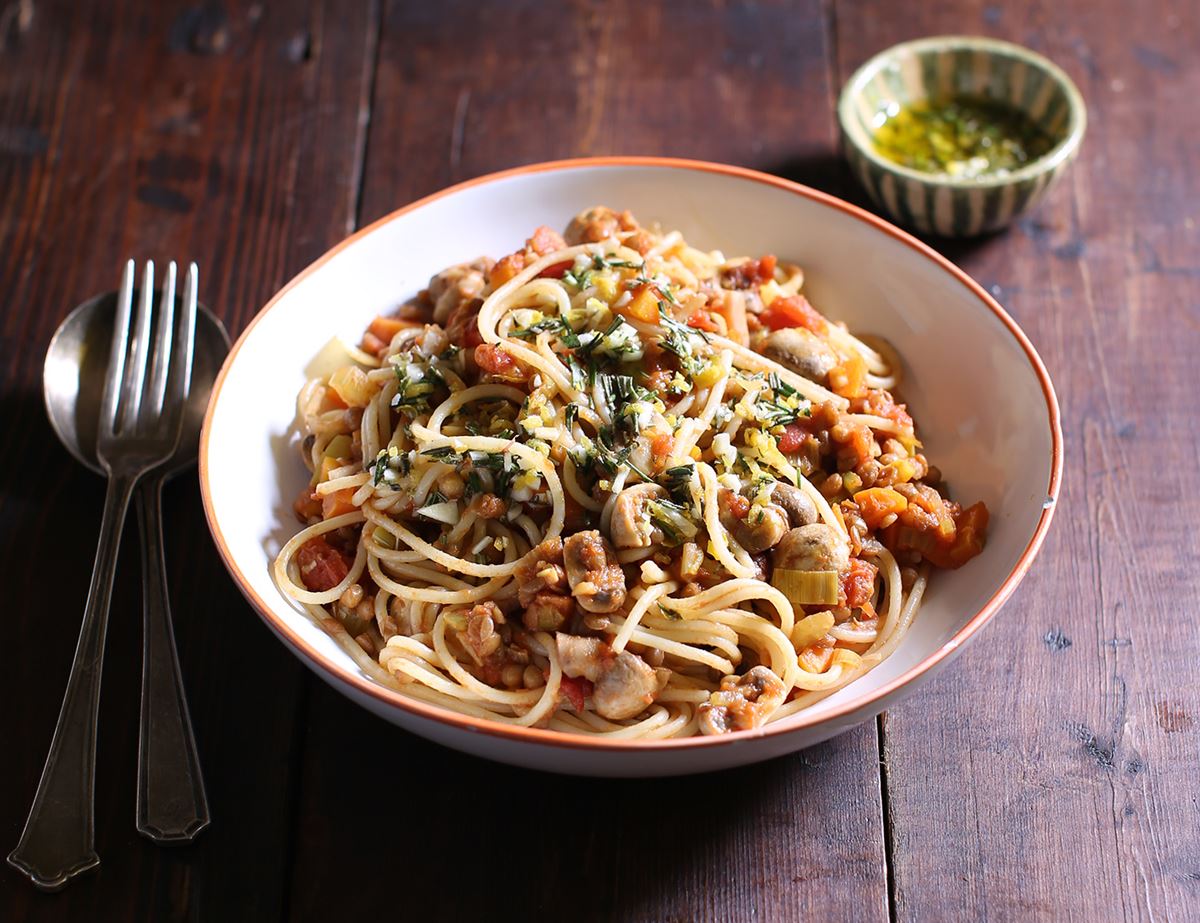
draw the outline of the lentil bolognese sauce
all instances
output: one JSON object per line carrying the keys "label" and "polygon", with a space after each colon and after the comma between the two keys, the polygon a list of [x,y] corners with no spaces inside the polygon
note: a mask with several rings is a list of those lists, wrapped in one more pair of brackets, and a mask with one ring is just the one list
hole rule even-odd
{"label": "lentil bolognese sauce", "polygon": [[304,526],[281,550],[273,569],[279,587],[331,631],[378,681],[424,701],[497,722],[621,738],[660,738],[747,730],[795,713],[881,662],[895,649],[916,615],[931,568],[957,568],[982,550],[989,515],[982,503],[963,508],[939,492],[940,473],[925,460],[910,414],[893,396],[900,365],[885,343],[870,346],[815,309],[802,294],[804,272],[771,256],[733,259],[689,246],[678,232],[643,226],[629,213],[596,206],[576,216],[563,235],[541,226],[516,253],[447,268],[393,315],[377,317],[337,370],[304,386],[298,399],[303,458],[313,475],[294,506]]}

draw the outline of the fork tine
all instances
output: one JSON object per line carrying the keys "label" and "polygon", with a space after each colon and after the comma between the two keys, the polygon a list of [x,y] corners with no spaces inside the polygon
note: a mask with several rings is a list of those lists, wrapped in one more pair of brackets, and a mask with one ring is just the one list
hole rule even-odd
{"label": "fork tine", "polygon": [[148,394],[149,404],[145,411],[153,418],[158,418],[162,414],[170,364],[174,325],[176,274],[177,269],[175,262],[171,261],[168,266],[157,315],[155,333],[155,341],[152,353]]}
{"label": "fork tine", "polygon": [[181,424],[190,389],[194,348],[196,316],[197,312],[198,266],[193,262],[189,266],[184,285],[184,291],[179,318],[177,334],[171,359],[172,373],[163,409],[176,413],[175,420]]}
{"label": "fork tine", "polygon": [[144,271],[129,360],[123,384],[120,432],[129,433],[136,429],[143,395],[148,355],[151,346],[150,339],[154,274],[152,261],[147,261]]}
{"label": "fork tine", "polygon": [[125,265],[117,300],[105,386],[100,418],[101,435],[112,436],[116,426],[125,366],[131,316],[133,285],[135,265],[131,258]]}

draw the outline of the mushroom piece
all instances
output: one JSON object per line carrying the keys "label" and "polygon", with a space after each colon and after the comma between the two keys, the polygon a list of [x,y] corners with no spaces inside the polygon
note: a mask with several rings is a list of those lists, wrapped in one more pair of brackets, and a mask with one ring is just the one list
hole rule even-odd
{"label": "mushroom piece", "polygon": [[791,570],[806,571],[845,571],[849,568],[850,558],[849,545],[846,539],[825,523],[813,523],[790,531],[784,536],[772,553],[774,567]]}
{"label": "mushroom piece", "polygon": [[641,483],[623,489],[615,500],[609,532],[617,548],[643,548],[662,543],[664,539],[661,529],[655,526],[646,505],[649,500],[666,497],[666,490],[655,483]]}
{"label": "mushroom piece", "polygon": [[768,667],[760,665],[752,668],[744,676],[728,675],[722,679],[718,690],[698,708],[699,725],[702,735],[716,735],[758,727],[782,704],[787,691],[782,680]]}
{"label": "mushroom piece", "polygon": [[524,610],[522,622],[526,629],[533,631],[557,631],[567,623],[573,614],[575,602],[571,597],[552,593],[543,592],[537,594]]}
{"label": "mushroom piece", "polygon": [[441,271],[431,278],[428,287],[429,298],[434,302],[433,320],[439,324],[446,324],[456,309],[480,295],[486,286],[486,274],[490,271],[493,261],[487,258],[479,258],[473,262],[455,265]]}
{"label": "mushroom piece", "polygon": [[619,720],[635,716],[653,702],[660,688],[659,677],[655,670],[638,656],[627,651],[615,652],[605,643],[597,638],[573,636],[559,632],[556,636],[557,650],[563,672],[570,677],[585,677],[595,685],[590,698],[598,715],[611,720]]}
{"label": "mushroom piece", "polygon": [[790,526],[796,528],[818,522],[819,518],[818,512],[814,503],[803,490],[785,482],[776,482],[771,495],[771,501],[786,512]]}
{"label": "mushroom piece", "polygon": [[734,528],[734,536],[738,543],[749,553],[756,554],[774,547],[787,533],[789,526],[788,516],[781,506],[772,503],[765,505],[753,505],[744,519],[738,520]]}
{"label": "mushroom piece", "polygon": [[615,550],[599,531],[591,530],[573,534],[562,544],[565,568],[571,591],[581,608],[592,613],[610,613],[620,608],[626,597],[625,576],[617,560]]}
{"label": "mushroom piece", "polygon": [[790,327],[773,331],[766,339],[761,350],[764,355],[814,382],[823,382],[833,367],[838,364],[838,355],[817,336],[807,329],[796,327]]}
{"label": "mushroom piece", "polygon": [[603,206],[595,206],[581,212],[574,217],[566,229],[564,236],[565,242],[569,245],[576,245],[591,242],[598,242],[614,236],[623,229],[623,225],[631,225],[630,216],[618,214],[610,208]]}
{"label": "mushroom piece", "polygon": [[563,543],[560,537],[542,541],[516,570],[515,576],[518,587],[518,598],[521,606],[529,606],[535,598],[545,592],[563,595],[568,592],[568,583],[563,564]]}

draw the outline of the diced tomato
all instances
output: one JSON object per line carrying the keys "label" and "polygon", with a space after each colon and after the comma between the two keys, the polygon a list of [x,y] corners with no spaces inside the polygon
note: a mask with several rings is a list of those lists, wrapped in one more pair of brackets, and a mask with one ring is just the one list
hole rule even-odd
{"label": "diced tomato", "polygon": [[584,709],[584,700],[592,695],[594,684],[584,677],[569,677],[564,674],[561,678],[560,693],[566,696],[577,713],[582,713]]}
{"label": "diced tomato", "polygon": [[567,247],[564,240],[556,231],[544,225],[538,227],[526,243],[527,248],[539,256],[544,256]]}
{"label": "diced tomato", "polygon": [[528,379],[528,370],[516,359],[498,346],[491,344],[480,344],[474,348],[474,360],[484,372],[507,381],[522,382]]}
{"label": "diced tomato", "polygon": [[850,608],[861,607],[870,600],[874,590],[874,583],[878,568],[874,565],[855,557],[850,563],[848,571],[841,576],[839,594],[841,598],[840,603]]}
{"label": "diced tomato", "polygon": [[536,276],[539,278],[550,278],[561,279],[565,273],[572,265],[572,261],[568,260],[562,262],[556,263],[546,267]]}
{"label": "diced tomato", "polygon": [[564,532],[568,534],[593,528],[591,512],[580,505],[570,492],[566,491],[564,495]]}
{"label": "diced tomato", "polygon": [[326,591],[340,584],[349,571],[349,564],[342,554],[322,538],[318,537],[303,544],[297,552],[297,560],[302,581],[308,590],[316,592]]}
{"label": "diced tomato", "polygon": [[852,401],[850,407],[851,412],[876,415],[892,420],[902,427],[910,431],[913,429],[913,420],[906,410],[906,405],[896,403],[891,393],[882,389],[867,389],[862,397]]}
{"label": "diced tomato", "polygon": [[659,433],[653,437],[650,444],[651,454],[656,469],[662,469],[670,459],[674,448],[674,439],[671,433]]}
{"label": "diced tomato", "polygon": [[759,314],[759,320],[772,331],[788,327],[802,327],[823,335],[828,330],[828,324],[822,315],[813,308],[802,295],[793,295],[776,299]]}
{"label": "diced tomato", "polygon": [[828,670],[831,665],[834,651],[834,641],[829,638],[822,638],[800,651],[798,657],[800,664],[805,670],[815,673],[823,673]]}
{"label": "diced tomato", "polygon": [[795,423],[791,423],[786,425],[782,434],[778,436],[777,442],[780,452],[787,455],[797,452],[803,444],[806,433],[802,427]]}
{"label": "diced tomato", "polygon": [[687,320],[688,326],[698,329],[710,332],[720,332],[720,327],[712,319],[709,313],[697,308]]}
{"label": "diced tomato", "polygon": [[740,289],[748,289],[771,280],[774,276],[777,260],[776,256],[768,254],[756,260],[748,260],[728,270],[723,274],[725,283],[731,288]]}
{"label": "diced tomato", "polygon": [[854,462],[856,466],[864,462],[872,457],[874,440],[871,430],[864,424],[854,423],[847,426],[849,433],[849,440],[843,445],[854,453]]}
{"label": "diced tomato", "polygon": [[504,515],[508,508],[507,503],[495,494],[489,493],[482,493],[472,504],[479,517],[486,520],[497,519]]}
{"label": "diced tomato", "polygon": [[640,372],[640,383],[645,387],[661,396],[665,397],[670,383],[674,378],[677,367],[677,361],[673,355],[657,348],[653,343],[647,347]]}
{"label": "diced tomato", "polygon": [[719,499],[720,504],[733,516],[738,519],[745,519],[749,512],[751,504],[749,500],[743,496],[729,489],[725,489],[720,492]]}

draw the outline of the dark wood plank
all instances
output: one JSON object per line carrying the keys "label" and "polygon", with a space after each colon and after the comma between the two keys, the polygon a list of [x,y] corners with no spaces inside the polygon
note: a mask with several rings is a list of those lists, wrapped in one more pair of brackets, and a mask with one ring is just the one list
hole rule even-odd
{"label": "dark wood plank", "polygon": [[1118,5],[1075,2],[904,7],[840,0],[836,7],[842,77],[870,54],[896,41],[926,33],[979,32],[1015,40],[1046,53],[1069,71],[1090,103],[1090,126],[1081,158],[1041,211],[1008,232],[970,245],[944,245],[1011,310],[1039,348],[1054,378],[1064,413],[1067,477],[1049,542],[1020,591],[977,643],[927,689],[887,715],[884,726],[898,920],[1006,919],[1193,919],[1200,904],[1200,687],[1196,682],[1198,590],[1196,522],[1200,501],[1189,485],[1200,443],[1195,422],[1192,369],[1200,342],[1200,234],[1196,218],[1200,75],[1200,27],[1185,5],[1151,2],[1132,15]]}
{"label": "dark wood plank", "polygon": [[[507,769],[450,753],[388,727],[324,688],[317,689],[305,747],[292,916],[303,920],[377,912],[381,882],[404,881],[403,906],[409,915],[469,920],[519,908],[539,919],[654,920],[809,919],[834,907],[847,918],[879,921],[887,916],[876,733],[873,724],[802,755],[713,777],[628,782],[567,779]],[[578,154],[615,152],[676,154],[771,167],[790,162],[802,170],[828,161],[834,151],[826,38],[820,4],[601,3],[550,6],[531,2],[490,6],[453,2],[435,5],[391,3],[386,10],[368,153],[362,218],[366,221],[454,181],[515,164]],[[513,857],[496,865],[497,851]]]}
{"label": "dark wood plank", "polygon": [[[123,258],[197,259],[202,267],[201,296],[236,333],[279,284],[343,235],[352,219],[361,160],[361,112],[369,84],[378,15],[369,5],[316,1],[285,4],[28,3],[29,18],[0,13],[0,289],[4,294],[0,411],[6,438],[0,469],[0,560],[10,589],[5,608],[4,670],[0,670],[0,737],[6,744],[0,771],[0,842],[5,853],[15,844],[37,782],[68,671],[89,576],[103,490],[99,479],[81,470],[59,447],[45,420],[40,394],[41,361],[50,333],[74,303],[115,284]],[[179,644],[214,815],[213,827],[191,848],[171,851],[153,847],[133,831],[140,642],[136,530],[128,529],[115,592],[101,718],[97,795],[97,846],[102,868],[58,896],[41,896],[7,866],[0,875],[0,915],[7,919],[271,919],[283,913],[296,736],[305,707],[303,670],[268,634],[228,580],[208,539],[193,474],[170,486],[166,500],[168,558]]]}

